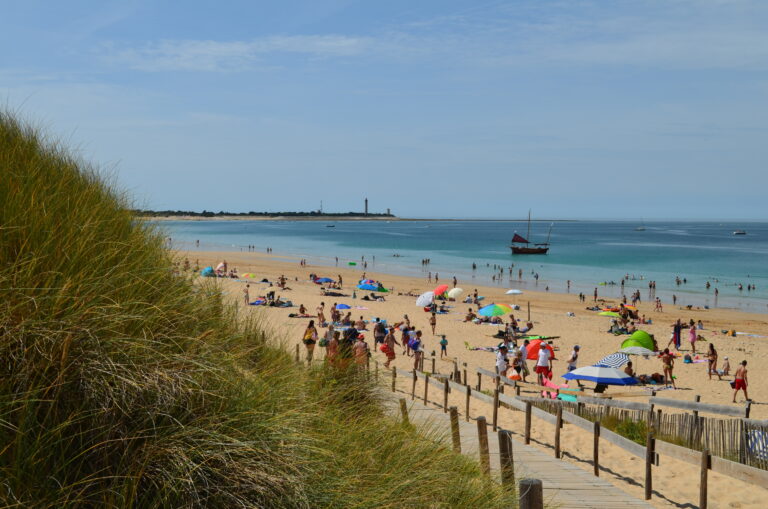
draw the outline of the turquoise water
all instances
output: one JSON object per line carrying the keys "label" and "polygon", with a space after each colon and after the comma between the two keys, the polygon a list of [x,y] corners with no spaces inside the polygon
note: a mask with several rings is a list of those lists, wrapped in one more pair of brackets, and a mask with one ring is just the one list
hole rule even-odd
{"label": "turquoise water", "polygon": [[[554,223],[548,255],[512,255],[508,245],[515,230],[526,236],[527,223],[499,221],[208,221],[170,221],[161,223],[177,247],[194,249],[196,240],[200,241],[200,250],[246,250],[249,243],[262,253],[269,246],[275,255],[300,256],[315,264],[335,265],[336,256],[343,265],[356,260],[359,268],[364,255],[370,270],[408,275],[426,275],[428,271],[439,273],[441,280],[446,282],[455,275],[464,287],[479,284],[513,288],[567,292],[566,280],[572,280],[570,292],[591,294],[596,285],[601,296],[620,297],[622,288],[597,283],[621,280],[625,273],[635,278],[625,282],[625,293],[640,289],[644,300],[648,299],[648,280],[657,281],[657,294],[668,306],[674,293],[680,305],[735,307],[756,312],[768,312],[768,223],[646,222],[646,231],[635,231],[637,223],[613,221],[579,221]],[[545,241],[549,224],[533,223],[531,241]],[[503,277],[493,282],[494,264],[505,268]],[[731,235],[737,228],[748,232],[744,237]],[[687,284],[676,285],[675,277],[687,278]],[[422,267],[421,259],[432,259],[428,267]],[[747,284],[756,284],[756,291],[746,291]],[[509,267],[514,264],[513,277],[509,278]],[[715,300],[713,288],[718,288],[719,296]],[[523,272],[522,280],[517,280],[520,268]],[[712,286],[708,291],[704,286],[708,280]],[[537,282],[533,277],[533,272],[540,274]],[[740,283],[745,287],[741,292],[736,286]]]}

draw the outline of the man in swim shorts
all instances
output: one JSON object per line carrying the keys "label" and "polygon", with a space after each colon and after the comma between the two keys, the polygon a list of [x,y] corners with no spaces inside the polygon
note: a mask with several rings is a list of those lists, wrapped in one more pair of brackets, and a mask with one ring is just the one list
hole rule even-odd
{"label": "man in swim shorts", "polygon": [[733,387],[734,391],[733,402],[736,403],[736,395],[738,394],[739,390],[743,390],[744,394],[746,400],[749,401],[747,390],[748,381],[747,376],[747,361],[743,360],[740,365],[737,369],[735,373],[735,378]]}

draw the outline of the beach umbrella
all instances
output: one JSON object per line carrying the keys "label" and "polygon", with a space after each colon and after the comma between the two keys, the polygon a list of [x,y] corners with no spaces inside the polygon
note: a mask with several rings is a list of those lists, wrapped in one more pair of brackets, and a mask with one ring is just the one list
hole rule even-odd
{"label": "beach umbrella", "polygon": [[594,383],[609,385],[633,385],[639,383],[636,379],[615,368],[602,366],[585,366],[587,367],[578,368],[561,376],[568,380],[578,380],[596,382]]}
{"label": "beach umbrella", "polygon": [[520,290],[516,289],[511,289],[506,292],[507,295],[519,295],[524,293]]}
{"label": "beach umbrella", "polygon": [[373,284],[361,284],[357,285],[357,289],[372,291],[378,291],[379,287]]}
{"label": "beach umbrella", "polygon": [[245,273],[241,275],[242,278],[246,278],[253,279],[257,278],[257,275],[253,273]]}
{"label": "beach umbrella", "polygon": [[604,366],[608,367],[619,368],[628,362],[629,362],[629,357],[624,353],[614,353],[605,357],[596,363],[595,362],[595,366]]}
{"label": "beach umbrella", "polygon": [[631,336],[622,342],[621,347],[622,348],[633,346],[637,346],[645,348],[649,350],[654,350],[653,341],[651,337],[646,331],[639,330],[634,332]]}
{"label": "beach umbrella", "polygon": [[449,287],[445,284],[444,284],[437,286],[433,291],[434,295],[437,296],[441,295],[447,292]]}
{"label": "beach umbrella", "polygon": [[318,284],[323,283],[327,283],[332,282],[334,281],[330,278],[324,277],[320,278],[317,278],[313,281]]}
{"label": "beach umbrella", "polygon": [[600,316],[619,317],[620,317],[620,314],[616,312],[610,311],[605,311],[598,313]]}
{"label": "beach umbrella", "polygon": [[222,270],[224,270],[225,266],[226,265],[222,262],[221,262],[217,265],[216,269],[217,271]]}
{"label": "beach umbrella", "polygon": [[657,355],[653,351],[644,347],[640,346],[626,346],[628,347],[621,348],[618,352],[629,355],[633,355],[652,356]]}
{"label": "beach umbrella", "polygon": [[462,294],[464,290],[461,288],[454,288],[448,291],[448,297],[451,298],[455,299],[459,297]]}
{"label": "beach umbrella", "polygon": [[556,359],[554,350],[552,346],[540,339],[537,339],[530,342],[527,348],[527,353],[526,358],[530,360],[537,360],[539,351],[541,347],[547,348],[550,352],[550,359]]}
{"label": "beach umbrella", "polygon": [[479,309],[478,314],[482,316],[501,316],[512,312],[512,308],[505,304],[492,303]]}
{"label": "beach umbrella", "polygon": [[376,281],[371,279],[364,279],[359,281],[359,284],[365,284],[376,285]]}
{"label": "beach umbrella", "polygon": [[431,305],[434,300],[434,293],[430,291],[431,292],[426,292],[419,296],[416,300],[416,305],[420,307],[426,307]]}
{"label": "beach umbrella", "polygon": [[337,304],[336,307],[336,309],[350,309],[350,306],[345,304]]}
{"label": "beach umbrella", "polygon": [[214,277],[215,273],[212,267],[210,266],[206,266],[208,267],[203,268],[200,273],[202,277]]}

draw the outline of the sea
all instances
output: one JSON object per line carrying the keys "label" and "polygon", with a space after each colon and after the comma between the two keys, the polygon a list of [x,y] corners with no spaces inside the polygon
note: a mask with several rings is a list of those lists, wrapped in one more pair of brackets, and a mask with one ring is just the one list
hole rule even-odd
{"label": "sea", "polygon": [[[180,249],[248,252],[249,244],[262,253],[271,248],[273,254],[289,259],[304,258],[312,265],[356,267],[363,270],[426,278],[439,276],[440,282],[450,283],[454,275],[465,289],[475,284],[512,289],[593,294],[595,287],[600,297],[615,298],[640,290],[643,301],[650,298],[649,281],[656,281],[655,295],[661,298],[665,306],[670,306],[674,295],[678,306],[724,307],[762,313],[768,313],[768,222],[694,222],[670,221],[644,222],[644,232],[636,229],[642,225],[635,221],[580,221],[532,222],[529,241],[545,242],[551,227],[550,249],[547,255],[512,255],[510,245],[513,234],[527,235],[528,222],[463,220],[390,221],[386,220],[334,221],[245,220],[239,221],[208,221],[162,221],[157,223],[167,234],[173,247]],[[745,230],[747,235],[732,235],[735,230]],[[336,275],[330,268],[327,276]]]}

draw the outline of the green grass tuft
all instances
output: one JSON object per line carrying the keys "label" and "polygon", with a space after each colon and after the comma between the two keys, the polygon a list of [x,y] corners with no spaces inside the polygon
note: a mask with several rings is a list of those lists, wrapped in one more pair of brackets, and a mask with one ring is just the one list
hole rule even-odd
{"label": "green grass tuft", "polygon": [[508,507],[512,502],[500,487],[481,475],[477,466],[430,439],[385,418],[372,387],[354,375],[300,369],[254,320],[240,320],[234,307],[225,303],[216,285],[173,275],[171,255],[163,247],[163,236],[150,225],[133,218],[129,201],[99,177],[94,169],[10,116],[0,113],[0,440],[0,505],[10,507]]}

